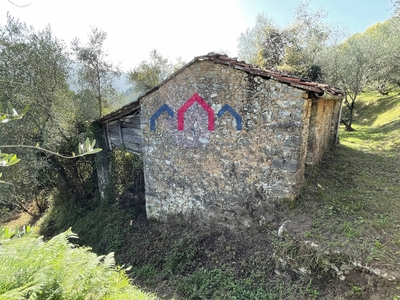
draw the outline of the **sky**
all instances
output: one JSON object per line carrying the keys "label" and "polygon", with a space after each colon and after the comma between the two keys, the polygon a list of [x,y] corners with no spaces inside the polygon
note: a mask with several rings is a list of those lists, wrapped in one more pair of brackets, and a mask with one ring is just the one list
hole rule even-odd
{"label": "sky", "polygon": [[[147,59],[151,50],[156,49],[163,55],[173,60],[180,56],[186,63],[197,56],[212,52],[227,51],[230,56],[236,57],[238,40],[241,33],[254,26],[257,14],[265,13],[278,25],[283,27],[293,20],[295,9],[302,0],[139,0],[36,0],[10,0],[20,6],[30,4],[24,7],[18,7],[6,0],[0,0],[0,25],[6,24],[7,13],[39,30],[50,24],[53,34],[69,46],[72,39],[76,37],[85,43],[91,27],[96,26],[107,33],[105,45],[109,60],[120,66],[123,71],[130,71],[141,61]],[[310,0],[310,9],[323,8],[328,14],[327,21],[347,27],[350,33],[362,32],[369,26],[387,19],[392,15],[390,0]]]}

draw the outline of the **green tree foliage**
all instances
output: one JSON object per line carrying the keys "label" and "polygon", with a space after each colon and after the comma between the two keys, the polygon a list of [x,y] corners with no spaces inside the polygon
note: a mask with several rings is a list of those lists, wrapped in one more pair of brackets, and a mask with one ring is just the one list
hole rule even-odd
{"label": "green tree foliage", "polygon": [[152,88],[158,85],[170,75],[181,67],[185,64],[179,57],[175,63],[171,62],[168,58],[162,56],[158,51],[154,49],[150,53],[150,59],[141,61],[134,69],[129,72],[129,79],[134,85],[135,92],[142,94],[146,92]]}
{"label": "green tree foliage", "polygon": [[79,69],[77,75],[77,82],[81,92],[86,95],[91,94],[90,98],[96,99],[98,116],[102,116],[113,100],[118,96],[113,84],[114,79],[118,78],[121,74],[117,67],[112,62],[107,59],[108,55],[104,49],[104,44],[107,34],[97,27],[92,27],[89,36],[89,42],[83,46],[79,39],[75,38],[72,42],[72,48],[76,61],[79,65]]}
{"label": "green tree foliage", "polygon": [[[29,114],[25,115],[19,122],[8,122],[2,124],[0,132],[1,145],[36,145],[57,152],[58,144],[71,134],[70,130],[69,113],[73,104],[70,100],[71,95],[68,87],[67,80],[69,62],[65,45],[52,35],[50,27],[38,31],[15,19],[8,15],[6,24],[0,26],[0,102],[4,110],[11,102],[16,111],[22,112],[25,107],[29,106]],[[3,171],[7,180],[14,183],[13,187],[0,186],[0,202],[7,203],[31,201],[36,198],[40,190],[49,190],[53,188],[54,180],[48,171],[51,163],[43,152],[31,149],[26,151],[19,156],[23,159],[21,163]],[[16,153],[18,149],[9,149],[11,153]],[[8,109],[8,115],[15,114]]]}
{"label": "green tree foliage", "polygon": [[[65,45],[52,35],[50,27],[38,31],[15,19],[8,15],[6,25],[0,25],[0,119],[2,123],[0,133],[0,149],[7,148],[6,152],[17,153],[22,162],[11,167],[2,169],[5,180],[14,184],[0,185],[0,206],[5,205],[11,209],[17,206],[27,211],[28,204],[34,202],[38,203],[49,196],[57,186],[74,185],[73,190],[82,191],[80,178],[86,178],[79,170],[79,165],[93,159],[83,157],[79,159],[69,160],[61,156],[71,156],[73,152],[78,153],[77,145],[86,139],[86,134],[92,109],[87,109],[86,114],[82,114],[82,98],[70,91],[68,83],[68,76],[70,65],[70,60]],[[8,165],[15,161],[16,156],[2,153],[0,158],[2,165]],[[75,182],[68,182],[68,178],[74,178]],[[17,122],[8,122],[15,119],[21,119]]]}
{"label": "green tree foliage", "polygon": [[378,23],[368,28],[364,34],[370,41],[370,47],[373,48],[374,56],[374,60],[370,63],[374,73],[372,80],[375,80],[378,88],[382,86],[382,84],[389,83],[400,86],[400,18],[394,17],[382,23]]}
{"label": "green tree foliage", "polygon": [[[66,97],[69,90],[66,83],[68,63],[65,46],[52,35],[50,26],[41,31],[36,31],[8,15],[6,25],[0,27],[0,100],[4,107],[10,101],[19,111],[28,105],[31,107],[29,116],[23,119],[23,127],[20,123],[17,128],[18,135],[11,135],[7,133],[7,140],[13,139],[17,136],[22,136],[26,139],[33,140],[40,143],[49,135],[51,131],[62,130],[61,125],[54,121],[51,108],[58,100]],[[10,126],[10,130],[16,129]],[[2,136],[3,142],[6,137]]]}
{"label": "green tree foliage", "polygon": [[326,13],[321,9],[314,11],[310,10],[308,0],[300,3],[296,11],[296,16],[295,20],[284,28],[277,27],[273,21],[264,14],[258,15],[255,26],[244,33],[242,33],[239,39],[238,48],[239,57],[248,62],[259,65],[265,68],[276,68],[286,70],[304,77],[308,77],[314,80],[320,80],[322,74],[321,67],[317,64],[318,53],[328,45],[331,29],[325,21]]}
{"label": "green tree foliage", "polygon": [[284,54],[284,49],[287,43],[286,38],[282,30],[265,14],[257,15],[255,26],[252,28],[248,28],[245,32],[241,34],[238,40],[238,51],[240,59],[252,64],[259,65],[265,67],[274,67],[280,65]]}
{"label": "green tree foliage", "polygon": [[364,88],[368,86],[373,86],[382,93],[385,93],[384,87],[386,83],[400,84],[400,57],[399,53],[400,49],[399,20],[395,18],[391,18],[382,23],[375,24],[362,33],[353,35],[342,41],[324,49],[320,54],[318,63],[322,66],[324,75],[323,81],[340,88],[347,93],[344,102],[347,109],[343,110],[343,114],[342,123],[344,123],[347,131],[352,131],[353,112],[357,98]]}
{"label": "green tree foliage", "polygon": [[[10,121],[21,119],[27,111],[28,110],[28,106],[26,106],[23,112],[19,114],[17,112],[12,106],[11,104],[8,104],[8,109],[4,112],[3,109],[1,102],[0,105],[0,123],[7,123]],[[6,167],[11,166],[19,162],[20,160],[15,154],[1,153],[0,151],[0,167]],[[3,183],[7,183],[5,182],[0,180],[0,184]],[[0,178],[2,177],[2,173],[0,173]],[[0,150],[2,145],[0,143]]]}
{"label": "green tree foliage", "polygon": [[398,15],[399,1],[395,0],[392,4],[396,10],[395,16],[382,23],[378,23],[370,27],[363,33],[349,36],[344,29],[337,26],[328,25],[325,21],[326,13],[321,9],[314,11],[310,10],[308,1],[301,2],[296,11],[295,20],[284,28],[277,27],[272,20],[263,15],[259,15],[255,26],[241,35],[239,39],[238,49],[239,57],[249,62],[258,64],[263,67],[280,69],[316,81],[321,81],[340,88],[345,92],[346,96],[344,102],[343,121],[347,130],[352,131],[352,125],[354,109],[357,97],[367,85],[372,85],[382,93],[386,93],[384,88],[386,83],[400,85],[400,19]]}
{"label": "green tree foliage", "polygon": [[344,103],[348,110],[343,112],[342,119],[342,123],[344,123],[347,131],[353,131],[352,125],[354,108],[357,97],[362,91],[368,81],[373,75],[371,64],[374,56],[371,46],[372,40],[361,34],[356,34],[347,39],[347,40],[339,45],[332,47],[323,54],[326,56],[322,63],[327,71],[324,79],[331,84],[340,87],[346,94],[344,101]]}
{"label": "green tree foliage", "polygon": [[156,299],[153,296],[143,293],[137,288],[132,286],[124,270],[115,266],[113,252],[105,256],[98,256],[90,251],[90,248],[73,245],[69,241],[78,237],[69,230],[58,235],[45,243],[42,237],[35,237],[30,235],[2,241],[0,251],[0,299],[134,299]]}
{"label": "green tree foliage", "polygon": [[[72,153],[72,156],[68,156],[54,152],[50,150],[42,148],[37,145],[36,146],[30,145],[8,145],[0,144],[0,149],[11,148],[17,149],[21,148],[38,150],[44,153],[67,159],[82,157],[88,155],[97,153],[102,150],[99,148],[95,148],[96,140],[91,141],[87,137],[85,143],[79,143],[77,152],[79,154]],[[16,110],[9,103],[7,112],[2,111],[2,106],[0,103],[0,120],[2,120],[0,123],[7,123],[10,121],[22,119],[22,117],[26,114],[28,110],[28,106],[24,109],[22,113],[18,114]],[[15,154],[3,153],[0,152],[0,167],[7,167],[12,166],[20,162],[20,160]],[[14,196],[12,203],[22,208],[25,212],[30,213],[29,209],[26,206],[18,197]],[[0,204],[9,204],[10,202],[6,200],[6,201],[0,199]],[[0,184],[9,184],[14,187],[11,183],[0,180]],[[0,177],[2,177],[2,173],[0,173]]]}
{"label": "green tree foliage", "polygon": [[400,13],[400,0],[391,0],[392,5],[394,9],[394,16],[399,17]]}
{"label": "green tree foliage", "polygon": [[289,43],[285,50],[284,64],[290,67],[291,71],[301,76],[310,78],[312,80],[317,81],[321,79],[321,69],[318,63],[318,54],[327,46],[332,28],[326,23],[325,19],[327,15],[323,9],[319,9],[312,11],[309,7],[309,1],[302,1],[296,10],[296,14],[295,21],[284,29],[288,37]]}

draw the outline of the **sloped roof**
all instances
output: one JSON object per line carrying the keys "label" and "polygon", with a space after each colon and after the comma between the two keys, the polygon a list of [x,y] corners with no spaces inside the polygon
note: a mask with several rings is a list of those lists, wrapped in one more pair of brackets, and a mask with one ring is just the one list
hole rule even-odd
{"label": "sloped roof", "polygon": [[231,58],[226,55],[222,55],[217,53],[209,53],[209,54],[196,57],[162,82],[162,83],[143,94],[137,100],[126,105],[117,110],[106,115],[99,119],[99,122],[103,123],[120,118],[127,115],[136,110],[140,109],[140,100],[145,96],[157,90],[165,83],[171,80],[180,73],[193,64],[200,61],[211,61],[217,64],[225,65],[242,71],[254,75],[284,83],[296,88],[313,93],[316,97],[323,98],[340,99],[344,97],[344,93],[338,89],[325,84],[314,82],[278,71],[274,71],[260,68],[260,67],[245,63],[244,61],[238,61],[237,58]]}
{"label": "sloped roof", "polygon": [[333,96],[343,97],[343,92],[337,88],[331,87],[328,85],[310,81],[299,77],[287,74],[283,72],[269,70],[260,68],[260,67],[245,63],[244,61],[237,61],[237,58],[230,58],[226,55],[223,55],[211,53],[206,55],[202,56],[195,57],[194,61],[198,61],[205,60],[212,61],[215,63],[221,64],[233,67],[236,69],[241,70],[247,73],[259,76],[268,79],[272,79],[306,91],[317,93],[321,96],[325,93],[328,93]]}

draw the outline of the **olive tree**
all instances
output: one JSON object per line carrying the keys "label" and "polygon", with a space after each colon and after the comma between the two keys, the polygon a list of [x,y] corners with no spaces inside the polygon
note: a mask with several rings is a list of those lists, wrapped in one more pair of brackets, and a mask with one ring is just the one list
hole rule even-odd
{"label": "olive tree", "polygon": [[[0,201],[8,203],[29,203],[41,198],[47,198],[57,184],[58,169],[60,165],[54,155],[58,153],[72,153],[68,149],[59,147],[67,144],[76,145],[77,139],[76,120],[74,94],[69,88],[68,79],[70,60],[67,49],[63,42],[54,37],[49,26],[41,30],[37,30],[8,15],[6,25],[0,25],[0,104],[2,108],[0,138],[0,151],[15,153],[22,147],[26,148],[19,155],[23,162],[3,170],[3,177],[14,185],[0,185]],[[7,165],[16,162],[17,156],[1,153],[1,165]],[[25,107],[29,107],[29,113],[17,122],[9,122],[23,115]],[[82,135],[80,142],[85,138]]]}
{"label": "olive tree", "polygon": [[272,19],[263,14],[258,15],[255,26],[240,35],[238,42],[238,50],[239,58],[266,68],[276,68],[290,72],[304,77],[308,77],[313,80],[320,80],[322,72],[317,59],[319,54],[328,44],[332,29],[325,21],[326,13],[321,9],[313,11],[309,7],[309,1],[303,1],[297,8],[294,21],[290,23],[285,27],[281,28],[275,25]]}
{"label": "olive tree", "polygon": [[76,38],[72,41],[72,48],[77,64],[78,71],[76,78],[80,91],[86,90],[92,94],[97,103],[98,111],[98,116],[102,116],[113,98],[117,97],[117,93],[113,83],[115,79],[119,77],[121,73],[117,67],[107,58],[108,55],[104,48],[104,43],[107,37],[107,33],[96,27],[92,27],[88,37],[90,41],[86,44],[82,44],[80,40]]}
{"label": "olive tree", "polygon": [[374,41],[370,36],[363,34],[355,34],[350,37],[340,44],[325,49],[320,56],[320,63],[326,71],[324,75],[324,81],[339,88],[345,92],[344,104],[346,109],[343,110],[341,122],[345,125],[347,131],[355,131],[352,126],[354,113],[355,104],[358,97],[365,87],[375,75],[373,65],[375,54],[374,50],[372,46]]}
{"label": "olive tree", "polygon": [[[8,148],[18,149],[23,148],[28,149],[32,149],[52,155],[54,155],[66,159],[71,159],[81,157],[88,155],[97,153],[102,150],[99,148],[95,148],[96,140],[90,141],[87,137],[85,143],[79,143],[77,151],[77,154],[73,153],[70,155],[65,155],[40,147],[37,145],[24,145],[20,144],[16,145],[8,145],[0,144],[0,150]],[[8,104],[8,109],[4,110],[0,104],[0,124],[4,124],[12,121],[22,119],[29,109],[27,105],[24,110],[20,114],[13,108],[11,104]],[[5,153],[0,151],[0,167],[9,167],[14,165],[20,162],[20,160],[15,153]],[[19,197],[13,195],[12,199],[6,198],[0,198],[0,204],[6,204],[4,205],[12,204],[24,210],[25,212],[30,213],[30,211],[26,205],[24,201],[20,201]],[[14,187],[12,183],[5,181],[0,180],[0,185],[6,185]],[[2,177],[2,173],[0,173],[0,178]]]}
{"label": "olive tree", "polygon": [[136,93],[142,94],[146,92],[159,84],[175,71],[181,67],[185,64],[180,58],[177,58],[176,62],[172,62],[169,58],[165,57],[161,54],[155,49],[150,52],[150,56],[149,60],[143,60],[134,68],[129,72],[129,81],[134,84],[134,89]]}
{"label": "olive tree", "polygon": [[281,65],[282,61],[288,41],[285,32],[275,24],[272,19],[265,14],[257,15],[255,26],[252,28],[248,28],[245,32],[241,34],[238,40],[238,54],[240,59],[252,64],[259,65],[265,67],[275,67]]}

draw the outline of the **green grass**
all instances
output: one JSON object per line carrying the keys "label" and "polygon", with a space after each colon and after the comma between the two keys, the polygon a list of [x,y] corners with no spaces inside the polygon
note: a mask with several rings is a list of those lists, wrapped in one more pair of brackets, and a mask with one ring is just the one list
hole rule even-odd
{"label": "green grass", "polygon": [[361,94],[358,104],[354,126],[355,132],[348,132],[341,128],[340,135],[340,145],[333,151],[329,152],[319,166],[308,177],[298,207],[291,212],[292,215],[308,212],[312,217],[315,225],[308,234],[315,240],[328,248],[337,250],[348,255],[349,259],[357,260],[394,275],[399,278],[400,245],[399,240],[400,217],[400,97],[397,92],[393,91],[387,96],[379,95],[376,91]]}
{"label": "green grass", "polygon": [[398,91],[391,91],[388,96],[381,95],[376,91],[370,91],[359,96],[355,118],[356,121],[354,125],[355,132],[348,132],[342,131],[341,136],[343,145],[362,151],[378,152],[385,155],[393,155],[397,153],[400,148],[400,100]]}

